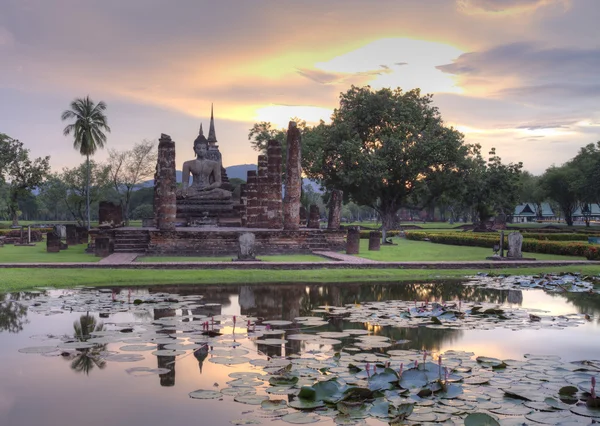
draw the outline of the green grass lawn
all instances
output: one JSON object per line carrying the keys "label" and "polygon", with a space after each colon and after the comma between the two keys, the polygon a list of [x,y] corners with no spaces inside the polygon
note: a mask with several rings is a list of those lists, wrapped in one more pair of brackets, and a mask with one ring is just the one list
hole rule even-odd
{"label": "green grass lawn", "polygon": [[0,263],[46,263],[69,262],[98,262],[100,258],[84,252],[87,246],[84,244],[74,246],[70,246],[67,250],[63,250],[58,253],[46,253],[46,241],[36,243],[35,247],[6,245],[0,248]]}
{"label": "green grass lawn", "polygon": [[125,270],[105,269],[101,270],[87,269],[25,269],[13,268],[0,270],[0,293],[42,287],[68,288],[78,286],[139,286],[175,284],[196,284],[201,285],[222,284],[302,283],[353,282],[375,282],[428,281],[438,279],[458,279],[481,272],[492,272],[496,274],[517,275],[528,275],[542,273],[577,272],[587,275],[600,275],[600,265],[581,266],[542,268],[517,268],[495,269],[491,271],[467,269],[459,270],[427,270],[387,269],[371,270],[349,269],[326,269],[295,271],[275,270],[271,271],[259,270]]}
{"label": "green grass lawn", "polygon": [[[18,225],[25,226],[36,224],[77,224],[77,221],[55,221],[51,220],[45,221],[41,220],[35,221],[30,221],[20,220]],[[13,221],[0,221],[0,229],[7,229],[11,227]],[[130,220],[129,226],[134,227],[141,227],[143,221],[139,220]],[[91,227],[98,227],[98,221],[91,221]]]}
{"label": "green grass lawn", "polygon": [[[460,246],[440,244],[436,244],[429,242],[407,240],[400,238],[393,238],[394,243],[399,244],[395,246],[382,245],[380,251],[368,251],[368,240],[361,238],[359,257],[380,261],[463,261],[480,261],[493,254],[492,250],[479,247]],[[540,260],[587,260],[583,257],[564,256],[536,253],[523,253],[523,257],[534,258]]]}
{"label": "green grass lawn", "polygon": [[[459,226],[467,224],[469,225],[472,223],[460,223],[450,224],[447,222],[430,222],[424,223],[417,221],[411,222],[402,222],[401,225],[402,226],[414,225],[424,229],[448,230],[463,229]],[[381,222],[369,221],[363,221],[361,222],[344,223],[341,225],[348,226],[359,226],[376,229],[381,226]]]}
{"label": "green grass lawn", "polygon": [[[233,256],[201,257],[187,256],[147,256],[139,257],[136,261],[143,262],[222,262],[231,262],[235,255]],[[262,261],[269,262],[325,262],[329,260],[320,256],[310,255],[303,255],[272,255],[258,256],[256,257]]]}

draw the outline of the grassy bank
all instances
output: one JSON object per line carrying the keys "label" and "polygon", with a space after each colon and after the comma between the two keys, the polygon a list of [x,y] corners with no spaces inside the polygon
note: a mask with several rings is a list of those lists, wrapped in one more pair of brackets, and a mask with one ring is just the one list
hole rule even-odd
{"label": "grassy bank", "polygon": [[[430,242],[416,241],[398,238],[393,238],[393,242],[397,244],[392,246],[388,245],[381,246],[380,251],[368,251],[368,240],[361,240],[359,257],[380,261],[405,262],[414,261],[480,261],[493,254],[492,250],[479,247],[459,246],[440,244],[435,244]],[[565,256],[535,253],[522,253],[525,258],[534,258],[538,260],[586,260],[585,257]]]}
{"label": "grassy bank", "polygon": [[83,244],[71,246],[66,250],[62,250],[58,253],[46,253],[46,241],[36,243],[35,247],[6,245],[0,248],[0,263],[47,263],[70,262],[76,263],[85,262],[97,262],[102,258],[96,257],[92,254],[85,253],[85,249],[87,248],[87,244]]}
{"label": "grassy bank", "polygon": [[588,275],[600,275],[600,266],[580,266],[544,268],[510,268],[487,271],[466,269],[460,270],[410,270],[398,269],[364,270],[354,269],[332,270],[324,269],[297,271],[229,270],[122,270],[106,269],[102,270],[86,269],[35,269],[15,268],[0,270],[0,293],[4,292],[42,287],[68,288],[78,286],[140,286],[170,284],[197,284],[201,285],[220,284],[301,283],[403,281],[417,281],[452,278],[460,278],[480,272],[492,272],[496,274],[524,275],[543,273],[578,272]]}

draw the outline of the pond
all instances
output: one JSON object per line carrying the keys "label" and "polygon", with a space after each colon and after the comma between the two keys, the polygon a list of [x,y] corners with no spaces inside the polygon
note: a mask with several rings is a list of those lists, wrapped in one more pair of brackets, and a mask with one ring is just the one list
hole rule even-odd
{"label": "pond", "polygon": [[539,280],[528,278],[523,282],[481,277],[464,282],[349,284],[294,284],[229,286],[162,286],[143,288],[81,288],[70,290],[40,289],[36,291],[0,295],[0,425],[13,426],[83,424],[90,426],[112,424],[139,426],[179,423],[205,425],[257,424],[284,425],[317,422],[321,424],[466,424],[484,424],[491,417],[503,424],[589,424],[600,419],[600,410],[591,394],[592,378],[600,379],[600,294],[588,286],[557,287],[561,292],[549,292],[539,288]]}

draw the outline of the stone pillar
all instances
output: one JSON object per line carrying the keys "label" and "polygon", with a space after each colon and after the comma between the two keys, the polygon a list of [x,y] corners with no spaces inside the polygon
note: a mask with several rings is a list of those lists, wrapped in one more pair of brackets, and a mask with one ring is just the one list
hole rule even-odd
{"label": "stone pillar", "polygon": [[360,240],[360,227],[349,227],[348,230],[347,235],[346,254],[359,254]]}
{"label": "stone pillar", "polygon": [[248,171],[247,174],[246,192],[247,204],[246,212],[247,220],[247,228],[253,228],[257,227],[258,202],[257,195],[257,171]]}
{"label": "stone pillar", "polygon": [[340,223],[342,207],[343,196],[343,192],[340,190],[332,190],[329,206],[328,229],[334,229],[336,230],[340,228]]}
{"label": "stone pillar", "polygon": [[319,221],[320,217],[320,214],[319,209],[317,205],[311,204],[309,207],[309,218],[307,227],[313,229],[319,229],[320,227]]}
{"label": "stone pillar", "polygon": [[307,214],[307,212],[304,206],[300,206],[299,211],[300,224],[303,226],[306,226],[308,221]]}
{"label": "stone pillar", "polygon": [[287,133],[287,155],[286,170],[285,193],[283,209],[283,225],[285,230],[297,230],[299,227],[299,219],[302,180],[301,175],[301,134],[295,122],[290,120]]}
{"label": "stone pillar", "polygon": [[111,252],[110,245],[110,237],[108,236],[97,236],[95,239],[95,255],[98,257],[105,257],[109,256]]}
{"label": "stone pillar", "polygon": [[267,215],[266,228],[273,229],[280,229],[283,227],[282,214],[282,156],[281,143],[276,140],[269,140],[267,147],[267,168],[268,182],[265,191],[267,207]]}
{"label": "stone pillar", "polygon": [[268,189],[268,164],[266,155],[259,155],[257,163],[257,228],[265,228],[267,223],[267,196],[266,192]]}
{"label": "stone pillar", "polygon": [[246,227],[247,225],[247,184],[241,184],[240,193],[240,203],[241,209],[240,207],[241,225],[242,227]]}
{"label": "stone pillar", "polygon": [[56,253],[60,252],[60,246],[61,240],[59,235],[53,232],[48,232],[46,236],[46,242],[47,252],[50,253]]}
{"label": "stone pillar", "polygon": [[377,231],[371,231],[369,234],[369,245],[368,250],[373,251],[379,251],[380,249],[381,240],[382,236],[381,232]]}
{"label": "stone pillar", "polygon": [[77,230],[78,240],[80,244],[88,244],[89,237],[89,233],[88,232],[87,227],[77,227]]}
{"label": "stone pillar", "polygon": [[508,250],[507,257],[514,259],[522,259],[522,251],[523,235],[519,232],[511,232],[508,236]]}
{"label": "stone pillar", "polygon": [[155,211],[157,226],[160,230],[174,230],[176,221],[176,176],[175,153],[175,144],[168,135],[162,134],[159,141],[155,181],[154,207]]}
{"label": "stone pillar", "polygon": [[72,224],[67,224],[66,226],[65,224],[66,230],[66,244],[70,246],[79,244],[79,241],[77,233],[77,226]]}

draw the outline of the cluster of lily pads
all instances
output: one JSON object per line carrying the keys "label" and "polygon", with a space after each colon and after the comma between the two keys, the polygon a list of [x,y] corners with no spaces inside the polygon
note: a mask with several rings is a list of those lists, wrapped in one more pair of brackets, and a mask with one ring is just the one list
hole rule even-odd
{"label": "cluster of lily pads", "polygon": [[[594,380],[600,377],[600,361],[565,362],[554,356],[526,355],[524,360],[502,360],[484,357],[475,358],[473,353],[450,351],[440,354],[398,349],[401,343],[360,328],[344,328],[339,331],[319,331],[332,319],[353,323],[399,327],[478,328],[570,327],[580,325],[585,319],[579,314],[552,318],[524,309],[511,310],[489,303],[457,302],[446,304],[400,301],[372,302],[335,307],[323,306],[313,310],[315,316],[296,317],[293,321],[276,320],[264,321],[248,316],[203,314],[219,304],[205,302],[200,295],[186,296],[164,293],[133,297],[131,293],[89,290],[40,295],[28,302],[30,310],[45,315],[67,312],[96,312],[107,315],[127,311],[144,318],[141,322],[109,323],[82,334],[42,337],[46,344],[20,349],[24,353],[73,357],[86,353],[106,362],[137,362],[145,359],[145,353],[167,358],[172,363],[189,354],[225,366],[248,366],[247,371],[232,372],[226,386],[219,389],[198,389],[188,395],[195,399],[232,399],[239,403],[254,406],[243,418],[231,420],[233,424],[259,424],[275,419],[294,424],[312,423],[327,419],[339,424],[352,425],[378,421],[391,424],[504,425],[538,424],[587,425],[600,420],[600,403],[595,395]],[[260,353],[263,347],[285,347],[292,341],[301,341],[316,349],[283,357],[270,357]],[[125,370],[132,375],[167,374],[170,370],[167,363],[158,368],[134,367]],[[169,310],[174,315],[155,319],[142,316],[155,310]]]}
{"label": "cluster of lily pads", "polygon": [[555,274],[548,274],[528,276],[496,276],[485,273],[481,273],[476,276],[471,278],[465,285],[472,285],[481,286],[494,289],[542,289],[549,292],[564,293],[600,293],[600,277],[586,275],[582,275],[577,273]]}
{"label": "cluster of lily pads", "polygon": [[548,315],[543,311],[537,309],[513,308],[503,307],[492,303],[474,302],[431,303],[426,302],[390,300],[382,302],[367,302],[363,304],[350,304],[339,307],[325,307],[312,311],[322,313],[331,317],[340,317],[350,322],[361,323],[367,322],[374,325],[411,328],[423,326],[430,328],[476,329],[490,329],[502,327],[515,330],[527,328],[558,328],[575,327],[587,321],[586,314]]}

